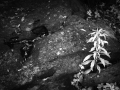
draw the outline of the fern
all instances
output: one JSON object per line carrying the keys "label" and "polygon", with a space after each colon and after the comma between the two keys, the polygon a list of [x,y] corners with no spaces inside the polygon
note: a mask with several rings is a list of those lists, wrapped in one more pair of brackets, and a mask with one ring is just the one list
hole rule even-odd
{"label": "fern", "polygon": [[[104,55],[110,58],[110,56],[106,49],[104,47],[105,44],[108,44],[107,40],[106,42],[106,38],[108,35],[104,32],[106,31],[101,28],[99,30],[97,27],[97,30],[93,30],[93,32],[88,35],[91,35],[91,37],[87,42],[87,43],[91,43],[89,42],[93,43],[93,47],[91,48],[89,52],[93,53],[88,55],[84,58],[84,59],[80,66],[84,67],[84,65],[86,65],[90,64],[90,69],[86,70],[85,73],[86,74],[91,73],[89,72],[93,71],[93,69],[96,65],[96,67],[100,74],[101,69],[99,65],[100,64],[101,64],[105,67],[107,65],[112,64],[108,62],[110,61],[108,61],[101,57],[101,55]],[[90,59],[93,58],[92,60]]]}

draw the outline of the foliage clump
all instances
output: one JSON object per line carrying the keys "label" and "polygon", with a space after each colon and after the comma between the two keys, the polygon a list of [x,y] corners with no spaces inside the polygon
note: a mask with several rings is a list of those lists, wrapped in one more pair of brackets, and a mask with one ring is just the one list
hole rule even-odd
{"label": "foliage clump", "polygon": [[106,49],[104,47],[105,44],[108,44],[108,41],[106,41],[106,37],[109,35],[106,34],[106,30],[105,30],[101,28],[99,29],[98,27],[95,31],[94,29],[92,30],[93,32],[88,35],[91,35],[91,38],[86,42],[89,43],[93,43],[93,47],[91,48],[89,52],[93,54],[91,54],[87,55],[84,59],[82,63],[80,64],[81,70],[83,68],[84,70],[84,66],[90,64],[90,69],[89,69],[86,71],[84,72],[87,74],[91,72],[92,70],[93,72],[94,67],[97,68],[98,72],[99,70],[99,74],[101,70],[100,65],[101,63],[105,68],[105,66],[110,64],[108,60],[106,60],[103,58],[101,57],[104,55],[110,58],[110,56]]}
{"label": "foliage clump", "polygon": [[[108,35],[106,32],[107,31],[102,28],[98,28],[95,30],[93,29],[91,33],[89,35],[91,36],[90,39],[88,39],[87,43],[93,43],[93,47],[91,48],[89,52],[92,54],[87,55],[84,59],[82,63],[78,66],[80,66],[80,72],[75,75],[74,74],[74,78],[72,82],[71,81],[72,85],[74,85],[79,89],[80,89],[79,87],[79,83],[82,83],[83,79],[83,75],[86,74],[88,74],[95,69],[97,69],[99,72],[100,74],[101,70],[100,64],[101,64],[105,67],[107,65],[112,64],[107,60],[106,60],[101,56],[106,56],[110,58],[109,52],[106,52],[108,51],[104,48],[105,44],[108,44],[108,41],[106,40]],[[90,65],[90,68],[86,70],[85,71],[85,67],[86,65]]]}
{"label": "foliage clump", "polygon": [[99,89],[97,90],[120,90],[120,89],[117,85],[116,83],[105,83],[107,84],[100,83],[102,84],[98,84],[97,88]]}

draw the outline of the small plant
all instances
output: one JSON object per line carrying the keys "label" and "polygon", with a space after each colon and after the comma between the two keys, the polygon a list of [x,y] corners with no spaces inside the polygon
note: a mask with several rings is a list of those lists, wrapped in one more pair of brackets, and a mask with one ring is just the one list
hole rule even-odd
{"label": "small plant", "polygon": [[101,84],[98,84],[98,88],[97,86],[98,90],[120,90],[120,88],[115,84],[117,83],[106,83],[105,86],[102,82]]}
{"label": "small plant", "polygon": [[80,89],[79,83],[82,83],[83,79],[83,71],[80,70],[79,73],[75,74],[74,77],[73,81],[70,83],[73,85],[77,88],[78,88],[78,90]]}
{"label": "small plant", "polygon": [[86,74],[91,73],[89,72],[93,71],[93,68],[96,67],[100,74],[101,69],[99,65],[100,64],[102,64],[105,68],[105,66],[110,64],[109,61],[108,61],[101,57],[101,55],[104,55],[109,57],[110,59],[110,56],[106,49],[104,47],[105,44],[109,44],[108,43],[106,40],[107,35],[108,36],[105,32],[107,32],[101,28],[99,30],[97,27],[97,30],[93,30],[93,32],[88,35],[91,35],[91,37],[87,42],[87,43],[91,43],[90,42],[94,44],[94,45],[89,52],[93,53],[88,55],[84,58],[83,62],[83,64],[82,62],[79,66],[82,68],[80,69],[84,69],[84,65],[86,65],[90,64],[90,69],[86,70],[85,73]]}
{"label": "small plant", "polygon": [[[93,30],[93,32],[88,35],[91,35],[91,38],[86,42],[89,43],[93,43],[94,46],[91,48],[89,52],[93,53],[88,55],[84,58],[84,59],[82,63],[79,65],[81,70],[80,69],[79,73],[74,75],[74,78],[72,82],[70,83],[75,86],[79,89],[80,89],[79,85],[77,84],[82,83],[83,79],[83,75],[86,74],[91,73],[89,72],[94,71],[92,70],[96,67],[100,74],[101,69],[99,65],[100,64],[101,64],[105,67],[107,65],[111,64],[111,63],[100,56],[103,55],[108,56],[110,59],[110,56],[106,49],[104,47],[105,44],[108,44],[107,40],[106,42],[106,37],[108,36],[107,32],[101,28],[99,30],[97,27],[97,30]],[[90,69],[89,69],[85,71],[82,70],[86,68],[83,66],[90,64]]]}

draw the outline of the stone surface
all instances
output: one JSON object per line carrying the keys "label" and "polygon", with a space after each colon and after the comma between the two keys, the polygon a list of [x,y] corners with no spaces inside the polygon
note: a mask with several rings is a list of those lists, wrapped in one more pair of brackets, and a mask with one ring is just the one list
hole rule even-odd
{"label": "stone surface", "polygon": [[[0,16],[1,20],[0,25],[0,46],[1,44],[0,51],[0,73],[0,86],[1,90],[45,90],[73,90],[77,89],[73,86],[71,86],[71,82],[75,73],[79,72],[80,68],[79,69],[79,64],[83,61],[84,57],[89,54],[89,50],[93,45],[86,42],[90,37],[88,34],[92,32],[92,29],[96,29],[98,27],[105,29],[108,35],[107,40],[109,44],[105,47],[111,54],[111,59],[109,59],[110,62],[114,62],[115,65],[118,61],[119,57],[120,46],[111,28],[101,21],[91,22],[93,21],[88,21],[84,19],[86,11],[86,7],[85,7],[77,0],[58,0],[60,1],[52,0],[44,0],[44,2],[39,0],[34,1],[32,0],[27,0],[23,2],[23,0],[18,2],[14,1],[14,5],[12,7],[12,1],[10,5],[11,9],[6,6],[2,12]],[[96,79],[95,78],[91,80],[89,76],[95,75],[85,76],[83,85],[91,85],[96,84],[104,80],[104,76],[109,75],[109,77],[115,77],[110,74],[109,68],[105,70],[107,71],[103,71],[100,78]],[[112,74],[118,71],[120,71],[117,68]],[[95,83],[86,83],[90,80]],[[110,80],[113,81],[117,79],[117,78]],[[108,81],[109,79],[105,80]]]}

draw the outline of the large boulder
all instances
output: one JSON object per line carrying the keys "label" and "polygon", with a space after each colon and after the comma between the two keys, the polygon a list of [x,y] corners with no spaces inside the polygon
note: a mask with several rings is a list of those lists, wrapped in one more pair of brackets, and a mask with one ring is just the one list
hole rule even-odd
{"label": "large boulder", "polygon": [[105,47],[107,50],[111,52],[111,57],[112,59],[109,59],[110,62],[112,62],[113,57],[114,57],[114,59],[118,59],[120,58],[118,57],[115,58],[114,55],[117,53],[119,54],[120,53],[119,50],[120,48],[116,38],[113,31],[109,28],[106,26],[107,27],[102,27],[99,25],[95,24],[92,22],[85,21],[85,20],[76,16],[71,16],[77,19],[75,21],[71,19],[71,22],[70,20],[68,25],[61,30],[42,39],[41,38],[37,40],[34,44],[34,47],[31,55],[28,59],[28,60],[23,67],[20,72],[20,79],[19,84],[23,85],[28,82],[33,82],[31,81],[35,78],[33,77],[39,77],[40,80],[42,80],[42,83],[45,79],[46,83],[45,81],[44,83],[47,84],[47,79],[51,81],[49,82],[56,82],[56,78],[57,79],[63,75],[63,77],[66,73],[69,76],[73,75],[73,73],[76,73],[80,71],[79,65],[83,60],[86,55],[89,54],[89,51],[93,44],[91,44],[87,43],[87,41],[90,37],[91,36],[87,35],[93,31],[90,29],[94,29],[98,27],[105,29],[108,35],[107,40],[109,44],[109,45]]}
{"label": "large boulder", "polygon": [[[53,0],[44,0],[44,2],[39,0],[37,1],[27,0],[24,2],[17,2],[11,10],[7,12],[5,11],[2,13],[1,18],[2,20],[0,24],[1,28],[0,35],[0,45],[3,47],[0,47],[1,51],[0,64],[0,71],[2,72],[0,75],[0,88],[3,90],[12,90],[10,89],[17,90],[67,90],[67,89],[71,90],[76,89],[70,83],[73,78],[74,74],[79,72],[80,68],[79,69],[79,64],[83,61],[84,57],[89,54],[89,50],[94,45],[86,42],[90,37],[89,35],[92,31],[92,29],[101,28],[105,29],[108,35],[107,40],[109,44],[105,46],[105,49],[110,52],[111,59],[107,59],[111,62],[115,62],[113,64],[119,62],[120,46],[114,33],[112,29],[101,21],[91,22],[93,21],[88,21],[84,19],[86,11],[84,6],[77,0],[61,0],[57,1]],[[83,83],[83,85],[94,85],[98,83],[105,82],[109,80],[108,78],[104,80],[105,73],[108,72],[109,77],[114,77],[113,75],[109,75],[109,70],[114,70],[106,67],[106,71],[102,70],[101,76],[102,78],[93,79],[89,78],[93,75],[97,76],[96,73],[89,76],[85,76]],[[120,71],[117,69],[110,74],[115,74],[120,75],[115,72]],[[113,65],[113,67],[119,67],[118,63],[117,65]],[[118,79],[116,78],[110,80],[111,81],[111,82]],[[94,81],[92,82],[88,83],[89,80]],[[8,14],[11,13],[11,15]]]}

